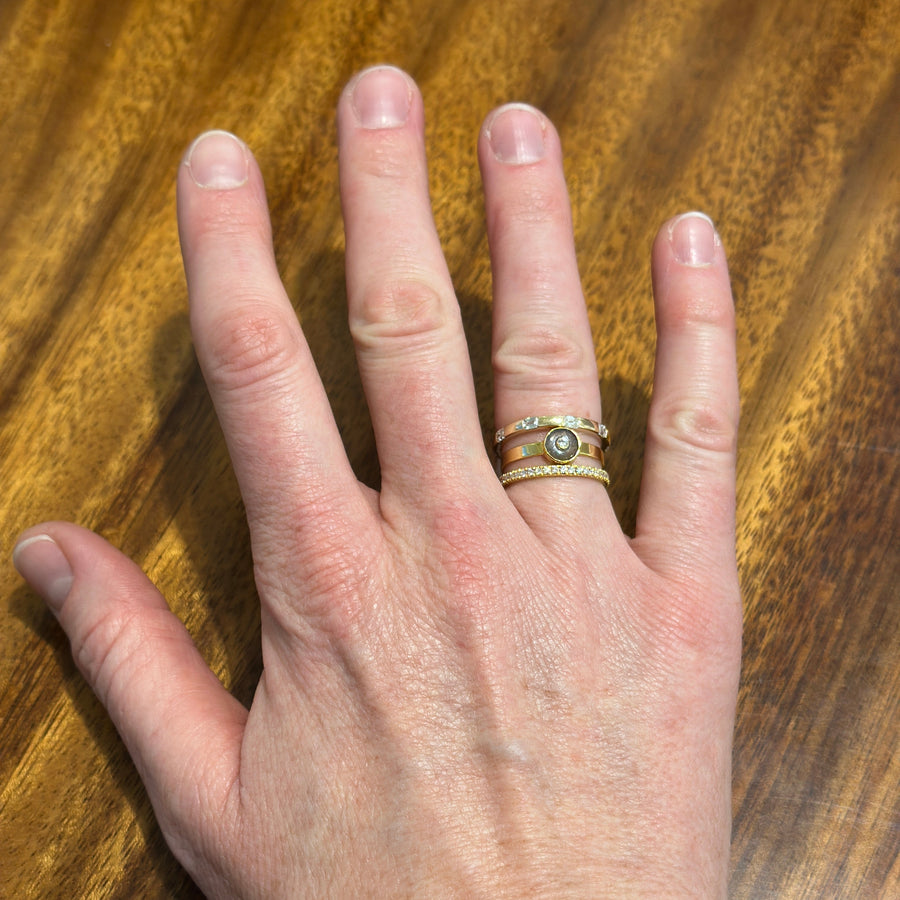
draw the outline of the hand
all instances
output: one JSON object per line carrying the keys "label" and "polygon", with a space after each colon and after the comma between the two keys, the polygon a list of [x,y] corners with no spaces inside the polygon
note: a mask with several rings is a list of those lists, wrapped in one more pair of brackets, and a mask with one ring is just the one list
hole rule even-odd
{"label": "hand", "polygon": [[[80,669],[110,712],[141,773],[170,847],[202,888],[213,897],[437,897],[711,896],[725,893],[730,822],[730,751],[739,664],[741,616],[734,553],[735,436],[738,416],[733,309],[723,248],[708,218],[692,213],[664,224],[652,250],[658,345],[636,537],[623,536],[601,483],[586,477],[547,477],[501,487],[484,448],[460,315],[429,209],[420,93],[400,71],[382,67],[359,75],[341,95],[338,118],[350,322],[383,472],[380,493],[357,483],[304,338],[277,274],[261,175],[246,146],[224,132],[204,135],[190,148],[178,176],[178,214],[197,352],[227,439],[249,518],[262,619],[263,672],[249,712],[227,693],[206,667],[183,627],[139,569],[97,536],[66,523],[48,523],[24,533],[15,564],[58,615]],[[601,419],[593,343],[577,272],[558,136],[546,117],[526,106],[509,106],[491,113],[478,139],[494,277],[493,354],[497,427],[528,415],[571,414]],[[611,477],[630,460],[611,457]]]}

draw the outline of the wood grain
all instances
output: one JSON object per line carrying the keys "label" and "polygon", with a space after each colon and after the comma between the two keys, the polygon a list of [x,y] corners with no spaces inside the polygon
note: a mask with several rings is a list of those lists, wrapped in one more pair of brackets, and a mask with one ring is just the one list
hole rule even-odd
{"label": "wood grain", "polygon": [[[333,110],[341,87],[356,69],[376,61],[391,61],[413,73],[425,96],[435,213],[469,332],[483,424],[492,424],[487,335],[490,281],[474,147],[482,116],[500,102],[516,98],[540,105],[560,128],[566,155],[582,274],[594,328],[607,419],[617,436],[613,498],[624,525],[633,527],[652,368],[653,328],[647,250],[658,223],[681,208],[702,207],[716,218],[728,249],[737,301],[743,413],[739,475],[739,559],[746,608],[745,657],[736,740],[732,895],[739,898],[900,897],[900,554],[898,550],[900,210],[900,5],[895,1],[713,0],[498,0],[487,4],[454,0],[260,0],[215,4],[193,0],[3,0],[0,11],[0,454],[4,553],[24,526],[50,517],[72,519],[100,531],[138,561],[165,592],[223,682],[247,701],[259,671],[258,618],[242,506],[190,343],[174,216],[174,175],[181,153],[195,133],[212,126],[235,130],[253,146],[267,179],[278,258],[361,478],[377,481],[371,434],[352,425],[366,413],[346,331]],[[0,894],[4,897],[194,897],[197,892],[166,850],[136,774],[104,712],[75,670],[60,630],[7,564],[0,568]]]}

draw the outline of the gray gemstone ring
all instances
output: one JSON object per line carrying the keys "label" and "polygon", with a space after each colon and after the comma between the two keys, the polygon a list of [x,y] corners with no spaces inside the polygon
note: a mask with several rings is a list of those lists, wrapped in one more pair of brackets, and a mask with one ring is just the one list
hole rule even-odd
{"label": "gray gemstone ring", "polygon": [[580,457],[587,457],[598,460],[604,466],[604,453],[601,447],[587,441],[582,441],[573,429],[558,427],[549,430],[542,440],[517,446],[503,452],[500,458],[501,469],[517,461],[542,455],[550,464],[569,464],[574,462]]}
{"label": "gray gemstone ring", "polygon": [[495,432],[494,441],[495,450],[499,452],[499,448],[506,439],[514,435],[538,430],[562,427],[567,429],[579,431],[587,431],[595,434],[599,437],[601,449],[607,449],[609,445],[609,433],[606,426],[592,419],[570,415],[550,415],[546,416],[528,416],[501,428]]}

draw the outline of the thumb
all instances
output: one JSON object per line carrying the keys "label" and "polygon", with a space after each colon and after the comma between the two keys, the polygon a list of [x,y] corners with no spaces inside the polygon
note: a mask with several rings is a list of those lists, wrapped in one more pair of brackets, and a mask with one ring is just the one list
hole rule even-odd
{"label": "thumb", "polygon": [[222,830],[235,825],[237,810],[230,807],[239,773],[240,746],[247,711],[226,691],[202,659],[181,621],[171,612],[162,596],[135,564],[94,533],[68,523],[48,523],[25,531],[12,554],[16,569],[51,608],[69,637],[75,662],[110,715],[142,776],[161,826],[174,853],[190,868],[197,868],[198,836],[206,845],[220,843],[210,829]]}

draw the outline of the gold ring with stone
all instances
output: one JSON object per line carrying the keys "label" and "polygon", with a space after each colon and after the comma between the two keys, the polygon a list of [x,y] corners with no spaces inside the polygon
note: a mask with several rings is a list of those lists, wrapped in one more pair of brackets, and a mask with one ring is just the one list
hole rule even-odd
{"label": "gold ring with stone", "polygon": [[605,463],[603,450],[597,445],[580,439],[579,435],[572,429],[564,427],[555,427],[550,430],[541,441],[519,445],[502,453],[501,460],[501,470],[513,462],[542,455],[550,464],[571,464],[581,457],[588,457],[599,461],[602,467]]}
{"label": "gold ring with stone", "polygon": [[511,435],[529,432],[545,428],[552,428],[561,427],[573,430],[580,430],[592,432],[600,437],[601,449],[609,448],[609,432],[605,425],[589,418],[569,415],[551,415],[549,416],[528,416],[501,428],[495,432],[494,443],[495,450],[499,450],[500,445]]}

